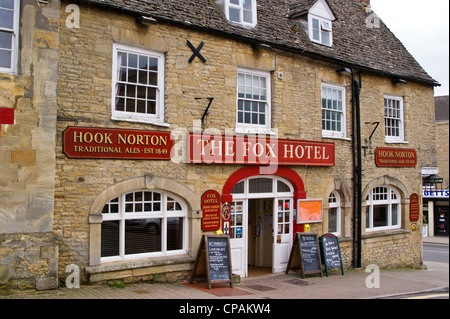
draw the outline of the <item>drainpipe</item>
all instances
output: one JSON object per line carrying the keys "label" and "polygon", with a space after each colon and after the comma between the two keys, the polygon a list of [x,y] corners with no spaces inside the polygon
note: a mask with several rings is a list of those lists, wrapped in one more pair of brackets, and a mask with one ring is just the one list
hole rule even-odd
{"label": "drainpipe", "polygon": [[362,227],[361,223],[362,211],[362,165],[361,130],[360,100],[361,80],[361,74],[359,71],[359,83],[355,78],[353,69],[351,74],[352,84],[352,136],[353,158],[353,235],[353,268],[361,268],[361,237]]}

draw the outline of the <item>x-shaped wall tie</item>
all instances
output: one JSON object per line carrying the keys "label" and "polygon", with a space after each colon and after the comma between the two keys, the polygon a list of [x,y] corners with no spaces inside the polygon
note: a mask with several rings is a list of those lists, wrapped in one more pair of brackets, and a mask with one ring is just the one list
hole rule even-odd
{"label": "x-shaped wall tie", "polygon": [[200,50],[203,48],[204,44],[203,40],[198,47],[199,48],[195,48],[189,40],[187,40],[187,44],[191,49],[194,52],[188,61],[190,63],[192,63],[195,58],[195,57],[199,57],[202,62],[205,63],[206,63],[206,59],[200,54]]}

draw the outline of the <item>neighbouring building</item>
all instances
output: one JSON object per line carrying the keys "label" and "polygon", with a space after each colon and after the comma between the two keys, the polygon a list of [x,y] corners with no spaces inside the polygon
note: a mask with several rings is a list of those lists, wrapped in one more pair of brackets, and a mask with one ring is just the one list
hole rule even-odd
{"label": "neighbouring building", "polygon": [[[82,280],[94,282],[113,279],[142,280],[153,278],[170,281],[184,280],[192,270],[202,234],[222,231],[230,236],[233,273],[246,277],[253,266],[268,267],[275,273],[285,270],[295,232],[333,233],[339,237],[344,267],[364,267],[372,263],[384,267],[422,267],[422,167],[436,167],[435,132],[422,129],[434,125],[434,86],[438,86],[368,6],[369,1],[345,0],[175,0],[79,0],[33,4],[33,14],[26,1],[14,0],[21,14],[17,28],[6,34],[24,34],[12,54],[21,62],[0,78],[0,87],[6,92],[0,106],[14,110],[15,123],[1,126],[0,156],[6,159],[7,175],[0,180],[0,199],[9,204],[1,209],[0,284],[7,286],[23,275],[18,266],[29,258],[18,251],[34,247],[35,262],[56,267],[60,279],[67,277],[67,266],[78,265]],[[58,266],[50,260],[41,241],[42,235],[54,250]],[[219,205],[219,213],[207,214],[202,204],[210,203],[205,198]],[[15,153],[18,146],[36,156],[34,161]],[[28,274],[37,281],[44,277],[55,278],[54,274]],[[220,213],[221,208],[230,206],[230,219]],[[52,170],[40,176],[41,166]],[[35,117],[18,121],[29,113]],[[34,210],[39,203],[46,209]],[[30,223],[37,218],[43,225]],[[18,105],[26,97],[29,103]],[[38,142],[33,136],[44,135]]]}
{"label": "neighbouring building", "polygon": [[449,95],[435,97],[435,105],[436,113],[435,122],[437,162],[435,167],[425,167],[422,169],[423,183],[423,199],[424,205],[423,209],[424,223],[424,236],[449,236]]}
{"label": "neighbouring building", "polygon": [[29,288],[47,289],[56,287],[58,275],[58,249],[57,238],[53,231],[55,176],[55,144],[57,105],[57,88],[59,53],[59,32],[60,10],[59,1],[49,1],[48,5],[32,0],[1,0],[0,5],[0,240],[0,288],[24,289]]}

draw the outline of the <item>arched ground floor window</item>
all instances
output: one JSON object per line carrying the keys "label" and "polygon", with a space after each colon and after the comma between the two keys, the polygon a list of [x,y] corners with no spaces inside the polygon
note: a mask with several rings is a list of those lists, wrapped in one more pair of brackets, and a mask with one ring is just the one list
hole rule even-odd
{"label": "arched ground floor window", "polygon": [[[173,262],[184,262],[189,259],[190,236],[188,231],[192,225],[192,220],[201,217],[200,210],[200,202],[194,192],[189,188],[172,180],[148,174],[144,176],[122,181],[103,190],[96,198],[91,206],[89,218],[89,266],[87,270],[92,274],[108,271],[155,265],[165,265],[169,259]],[[116,263],[122,261],[125,263]]]}
{"label": "arched ground floor window", "polygon": [[330,195],[328,199],[328,203],[329,207],[328,212],[328,232],[333,234],[337,236],[341,236],[341,197],[338,191],[333,191]]}
{"label": "arched ground floor window", "polygon": [[366,232],[381,230],[397,229],[401,228],[401,197],[397,190],[389,186],[380,186],[378,187],[374,187],[369,193],[366,198]]}
{"label": "arched ground floor window", "polygon": [[103,221],[101,227],[101,261],[104,262],[151,257],[174,255],[187,253],[187,205],[176,196],[167,192],[154,190],[139,190],[126,193],[110,200],[104,207],[102,211]]}

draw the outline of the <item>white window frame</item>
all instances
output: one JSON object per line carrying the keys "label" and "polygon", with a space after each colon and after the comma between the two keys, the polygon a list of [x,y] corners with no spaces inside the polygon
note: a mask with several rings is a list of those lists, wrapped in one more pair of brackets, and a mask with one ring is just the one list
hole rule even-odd
{"label": "white window frame", "polygon": [[[233,200],[231,203],[231,214],[230,218],[229,235],[230,239],[242,239],[244,235],[242,232],[242,229],[246,226],[242,225],[244,224],[245,205],[245,201],[243,200]],[[241,229],[240,237],[237,236],[236,230],[237,228]],[[240,223],[237,222],[239,221]]]}
{"label": "white window frame", "polygon": [[[341,199],[340,195],[337,191],[333,191],[330,195],[328,199],[329,210],[328,213],[328,223],[329,219],[330,209],[336,209],[336,232],[330,232],[333,234],[337,236],[339,236],[341,232]],[[329,228],[329,224],[328,225],[328,230]]]}
{"label": "white window frame", "polygon": [[[245,214],[246,209],[244,205],[248,205],[248,199],[274,199],[274,201],[283,200],[292,200],[294,196],[293,194],[294,190],[290,182],[282,177],[265,175],[257,175],[250,177],[246,178],[238,182],[235,186],[242,183],[242,191],[236,192],[231,192],[233,197],[232,206],[232,214],[236,214],[241,215]],[[259,179],[265,179],[270,180],[272,184],[271,189],[266,192],[261,192],[251,191],[250,183],[254,180],[258,180]],[[278,182],[282,183],[286,186],[288,186],[289,191],[279,191],[278,186]],[[248,227],[246,226],[238,225],[230,223],[230,228],[243,227]],[[231,236],[232,232],[230,230],[230,239],[236,239],[236,237]],[[236,212],[236,206],[241,206],[240,210]],[[287,222],[283,221],[282,224],[287,224]],[[293,221],[290,219],[289,223]],[[242,221],[244,218],[242,215]],[[292,205],[292,202],[289,203]],[[289,231],[292,232],[292,229]],[[236,204],[239,202],[240,204]],[[234,231],[234,235],[236,234]]]}
{"label": "white window frame", "polygon": [[[389,186],[384,185],[382,186],[378,186],[373,188],[368,195],[366,201],[366,232],[381,231],[386,230],[399,229],[402,227],[401,222],[402,211],[401,198],[400,194],[393,188]],[[386,226],[380,226],[376,227],[373,220],[374,216],[374,206],[378,206],[387,206],[387,214],[388,220]],[[381,188],[387,189],[387,193],[388,195],[386,199],[374,199],[374,191]],[[393,205],[397,205],[397,220],[393,221]],[[395,195],[395,199],[392,197]]]}
{"label": "white window frame", "polygon": [[[316,43],[331,47],[333,44],[333,40],[332,21],[309,13],[308,16],[308,24],[309,36],[310,40]],[[318,39],[314,38],[313,21],[314,20],[318,20],[319,24],[319,37]],[[328,32],[329,36],[329,43],[324,43],[324,39],[323,34]],[[329,28],[324,25],[328,24]]]}
{"label": "white window frame", "polygon": [[13,29],[7,28],[1,28],[0,26],[0,31],[12,34],[12,42],[10,68],[0,67],[0,73],[10,73],[15,74],[17,73],[18,55],[19,34],[20,8],[20,0],[13,0],[14,4],[13,23]]}
{"label": "white window frame", "polygon": [[[119,255],[115,256],[101,257],[101,263],[139,259],[154,257],[161,257],[179,255],[184,255],[188,253],[188,220],[187,215],[188,209],[186,203],[179,197],[171,193],[163,191],[157,190],[142,189],[125,193],[117,197],[118,198],[119,212],[117,213],[102,213],[103,221],[119,221]],[[161,226],[161,252],[154,252],[135,254],[125,254],[125,221],[135,219],[162,219]],[[149,212],[125,212],[125,197],[128,193],[145,192],[159,193],[161,196],[161,211],[157,212],[153,211]],[[183,240],[182,249],[168,251],[166,246],[167,240],[167,231],[166,227],[168,218],[183,218]],[[167,212],[167,206],[168,196],[181,205],[181,210]],[[115,198],[105,205],[110,205],[111,201],[117,199]]]}
{"label": "white window frame", "polygon": [[[113,43],[112,76],[112,98],[111,102],[112,114],[112,119],[114,120],[135,122],[146,123],[155,125],[168,127],[169,125],[164,122],[165,114],[164,96],[165,94],[165,57],[164,53],[155,51],[148,50],[127,45],[118,43]],[[158,65],[156,101],[156,114],[147,114],[135,112],[120,111],[116,110],[116,98],[118,77],[119,73],[118,68],[118,51],[128,53],[144,55],[150,57],[158,59]]]}
{"label": "white window frame", "polygon": [[[346,126],[347,121],[346,114],[347,114],[346,107],[346,92],[345,87],[326,83],[322,83],[321,88],[321,98],[322,122],[322,137],[327,138],[335,138],[346,139],[347,124]],[[336,110],[325,108],[323,108],[323,102],[322,100],[324,92],[324,89],[329,89],[333,90],[340,91],[342,95],[342,110]],[[324,127],[323,122],[327,120],[323,116],[323,111],[328,112],[335,112],[341,114],[341,126],[340,130],[328,130]]]}
{"label": "white window frame", "polygon": [[[233,197],[233,201],[238,201],[246,199],[269,198],[293,198],[293,194],[294,190],[293,187],[289,181],[283,178],[278,176],[262,175],[258,175],[246,178],[238,182],[235,186],[239,184],[239,183],[243,183],[242,192],[231,192]],[[250,181],[256,179],[267,179],[272,181],[272,186],[270,191],[266,192],[250,192]],[[289,187],[289,191],[278,191],[278,180]]]}
{"label": "white window frame", "polygon": [[[237,73],[236,86],[236,133],[241,133],[245,134],[249,133],[258,134],[272,134],[271,129],[271,72],[267,71],[262,71],[250,69],[239,68]],[[253,76],[264,77],[266,78],[266,82],[265,119],[265,124],[261,125],[257,124],[246,123],[239,123],[239,100],[247,101],[260,102],[265,100],[258,100],[246,98],[239,97],[239,76],[240,74]],[[243,121],[245,122],[245,116]]]}
{"label": "white window frame", "polygon": [[[385,142],[388,143],[404,143],[405,141],[404,117],[404,102],[403,97],[399,96],[388,95],[384,95],[384,101],[383,99],[384,106],[385,116],[384,114],[385,134]],[[396,117],[390,117],[391,119],[395,119],[400,122],[399,123],[399,136],[397,136],[387,135],[387,128],[386,123],[387,119],[386,108],[386,101],[394,101],[399,102],[400,110],[400,114]]]}
{"label": "white window frame", "polygon": [[[238,0],[240,4],[233,4],[232,5],[231,0],[224,0],[225,10],[226,19],[232,23],[235,23],[243,26],[252,28],[256,26],[257,22],[257,5],[256,0]],[[244,1],[251,1],[252,3],[252,23],[245,22],[244,19]],[[240,20],[239,22],[230,20],[230,8],[233,8],[239,10]]]}

